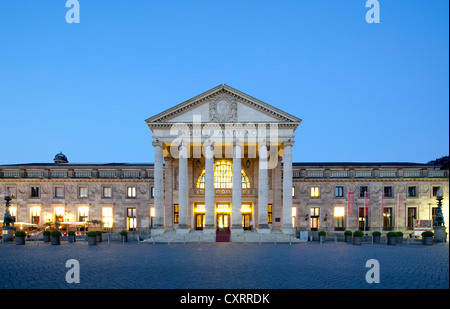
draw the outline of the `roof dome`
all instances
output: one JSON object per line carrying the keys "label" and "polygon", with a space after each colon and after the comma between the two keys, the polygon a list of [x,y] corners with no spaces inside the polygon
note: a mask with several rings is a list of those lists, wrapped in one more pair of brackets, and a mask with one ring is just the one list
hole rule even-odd
{"label": "roof dome", "polygon": [[68,163],[68,159],[67,158],[62,152],[59,152],[59,153],[55,155],[54,160],[55,163]]}

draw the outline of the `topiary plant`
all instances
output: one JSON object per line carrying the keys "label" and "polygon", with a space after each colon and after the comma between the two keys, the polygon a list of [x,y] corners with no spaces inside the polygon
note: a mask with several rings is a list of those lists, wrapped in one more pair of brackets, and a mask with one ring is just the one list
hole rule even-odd
{"label": "topiary plant", "polygon": [[44,232],[43,230],[43,235],[51,235],[51,232],[49,230],[45,230]]}
{"label": "topiary plant", "polygon": [[17,237],[22,237],[26,236],[26,233],[23,231],[19,231],[21,230],[17,231],[16,231],[14,235]]}
{"label": "topiary plant", "polygon": [[354,237],[361,237],[365,234],[361,231],[357,230],[358,231],[354,231],[353,234]]}
{"label": "topiary plant", "polygon": [[320,236],[326,236],[326,232],[324,231],[319,231],[318,234]]}
{"label": "topiary plant", "polygon": [[381,232],[379,231],[375,231],[371,233],[373,234],[371,235],[376,236],[381,236]]}
{"label": "topiary plant", "polygon": [[397,233],[397,236],[403,236],[404,235],[403,232],[399,231],[395,233]]}
{"label": "topiary plant", "polygon": [[397,232],[388,232],[387,235],[387,237],[396,237],[397,236]]}
{"label": "topiary plant", "polygon": [[75,236],[75,231],[69,231],[68,234],[70,236]]}
{"label": "topiary plant", "polygon": [[53,237],[57,237],[61,236],[61,232],[58,230],[55,230],[51,231],[51,236]]}
{"label": "topiary plant", "polygon": [[423,238],[424,237],[433,237],[434,235],[434,233],[430,231],[425,231],[421,234]]}
{"label": "topiary plant", "polygon": [[347,229],[344,233],[345,236],[351,236],[352,235],[352,231],[348,230]]}
{"label": "topiary plant", "polygon": [[120,232],[121,237],[122,236],[125,236],[129,233],[127,231],[123,230]]}
{"label": "topiary plant", "polygon": [[89,231],[87,234],[88,237],[97,237],[97,235],[96,231]]}

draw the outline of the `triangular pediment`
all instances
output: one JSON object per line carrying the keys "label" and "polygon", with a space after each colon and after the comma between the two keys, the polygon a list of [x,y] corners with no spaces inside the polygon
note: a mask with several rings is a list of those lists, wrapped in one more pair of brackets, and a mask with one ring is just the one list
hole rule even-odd
{"label": "triangular pediment", "polygon": [[155,126],[168,125],[175,123],[192,123],[194,119],[203,123],[236,123],[240,122],[265,123],[280,123],[294,125],[296,128],[302,120],[270,105],[245,94],[227,85],[222,84],[189,100],[175,106],[146,120],[149,127]]}

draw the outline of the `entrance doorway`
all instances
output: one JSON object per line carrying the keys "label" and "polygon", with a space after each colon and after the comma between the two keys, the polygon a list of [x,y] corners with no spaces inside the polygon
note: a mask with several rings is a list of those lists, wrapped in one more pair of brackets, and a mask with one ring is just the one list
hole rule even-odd
{"label": "entrance doorway", "polygon": [[216,213],[216,224],[217,230],[229,230],[230,224],[230,212],[231,212],[229,203],[219,203],[217,204]]}
{"label": "entrance doorway", "polygon": [[203,229],[205,226],[205,211],[206,213],[205,205],[203,204],[196,204],[194,210],[195,229],[198,230],[203,230]]}

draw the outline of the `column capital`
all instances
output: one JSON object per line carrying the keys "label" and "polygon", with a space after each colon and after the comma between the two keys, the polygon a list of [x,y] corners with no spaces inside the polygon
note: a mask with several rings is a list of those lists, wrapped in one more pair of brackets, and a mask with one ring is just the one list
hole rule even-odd
{"label": "column capital", "polygon": [[233,147],[237,146],[242,147],[243,147],[244,143],[240,140],[235,139],[234,141],[233,139]]}
{"label": "column capital", "polygon": [[294,146],[295,142],[294,142],[293,138],[292,138],[288,139],[289,140],[283,142],[283,148],[285,147],[289,147],[290,145],[290,147]]}
{"label": "column capital", "polygon": [[163,142],[156,138],[154,138],[152,143],[153,147],[161,147],[163,146]]}
{"label": "column capital", "polygon": [[206,147],[214,147],[215,142],[208,138],[208,139],[205,140],[203,144],[205,148]]}

